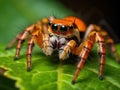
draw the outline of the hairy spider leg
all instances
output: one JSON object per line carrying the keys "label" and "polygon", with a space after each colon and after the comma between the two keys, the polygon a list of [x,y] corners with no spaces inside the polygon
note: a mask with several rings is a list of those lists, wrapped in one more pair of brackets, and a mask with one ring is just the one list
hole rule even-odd
{"label": "hairy spider leg", "polygon": [[108,45],[109,45],[111,50],[114,55],[115,59],[119,64],[120,62],[120,58],[118,54],[117,50],[114,43],[113,39],[108,36],[106,36],[106,40],[108,41],[106,41]]}
{"label": "hairy spider leg", "polygon": [[[20,33],[17,35],[16,36],[8,45],[6,48],[6,50],[11,48],[17,41],[24,39],[28,37],[28,35],[32,33],[34,26],[35,25],[32,25],[27,28],[21,33]],[[24,41],[25,40],[23,40],[23,41]]]}
{"label": "hairy spider leg", "polygon": [[30,39],[29,38],[27,50],[26,52],[27,62],[27,71],[30,71],[31,69],[31,63],[32,59],[31,61],[32,54],[32,51],[35,43],[37,43],[39,47],[43,49],[43,50],[46,55],[50,55],[52,53],[52,49],[53,49],[50,43],[48,31],[46,30],[48,30],[48,26],[46,25],[48,25],[45,19],[43,19],[45,20],[40,22],[42,23],[38,22],[38,24],[36,24],[33,32]]}
{"label": "hairy spider leg", "polygon": [[31,58],[32,52],[34,45],[35,41],[34,41],[37,36],[38,35],[32,34],[31,38],[29,39],[28,44],[26,55],[27,59],[27,71],[30,71],[31,69]]}
{"label": "hairy spider leg", "polygon": [[115,46],[114,41],[105,30],[98,26],[93,24],[91,24],[88,28],[86,32],[85,38],[91,31],[95,30],[99,32],[104,38],[107,45],[110,49],[114,56],[116,61],[119,63],[120,63],[120,58],[118,54],[117,50]]}
{"label": "hairy spider leg", "polygon": [[74,52],[76,46],[76,42],[74,40],[70,40],[63,49],[60,49],[59,53],[59,57],[62,61],[63,60],[69,57],[69,54],[72,52]]}
{"label": "hairy spider leg", "polygon": [[37,43],[39,47],[43,48],[45,50],[43,50],[46,55],[49,55],[53,52],[50,50],[54,49],[49,45],[52,45],[48,42],[50,42],[49,39],[48,35],[49,37],[49,35],[45,33],[42,33],[40,28],[39,30],[37,30],[33,33],[32,34],[32,35],[28,42],[28,46],[26,54],[27,60],[27,71],[30,71],[31,69],[31,61],[32,51],[35,43]]}
{"label": "hairy spider leg", "polygon": [[[20,53],[20,49],[21,49],[22,44],[24,43],[25,39],[27,39],[29,35],[32,33],[33,30],[34,30],[34,25],[32,25],[26,28],[23,32],[19,34],[11,41],[8,46],[6,47],[6,49],[10,49],[17,42],[17,46],[16,46],[16,53],[15,54],[14,60],[17,60],[19,56]],[[17,41],[18,41],[18,42]]]}
{"label": "hairy spider leg", "polygon": [[17,40],[18,42],[16,47],[16,51],[15,55],[14,60],[17,60],[20,54],[20,50],[22,46],[22,45],[28,37],[32,32],[34,29],[34,25],[30,25],[32,26],[27,27],[18,38]]}
{"label": "hairy spider leg", "polygon": [[42,41],[43,45],[42,43],[43,51],[44,52],[46,56],[50,56],[51,55],[53,51],[53,47],[50,41],[50,37],[49,34],[46,33],[42,35],[43,40]]}
{"label": "hairy spider leg", "polygon": [[77,69],[74,75],[72,80],[72,84],[74,84],[76,79],[84,64],[88,56],[88,55],[92,48],[95,42],[97,42],[98,46],[98,51],[100,55],[100,65],[99,74],[99,78],[102,79],[103,77],[103,72],[105,60],[105,54],[106,52],[104,42],[104,38],[100,35],[101,34],[95,31],[92,31],[89,35],[77,49],[76,55],[77,54],[78,54],[80,58],[80,61],[77,66]]}
{"label": "hairy spider leg", "polygon": [[102,29],[98,26],[95,27],[99,28],[101,29],[97,29],[101,31],[100,32],[105,39],[105,41],[108,47],[109,47],[115,58],[116,62],[120,63],[120,58],[118,54],[117,50],[115,46],[114,41],[105,30]]}
{"label": "hairy spider leg", "polygon": [[10,47],[11,49],[13,45],[17,42],[19,37],[20,37],[22,33],[21,33],[17,35],[8,45],[5,49],[6,50],[10,49]]}

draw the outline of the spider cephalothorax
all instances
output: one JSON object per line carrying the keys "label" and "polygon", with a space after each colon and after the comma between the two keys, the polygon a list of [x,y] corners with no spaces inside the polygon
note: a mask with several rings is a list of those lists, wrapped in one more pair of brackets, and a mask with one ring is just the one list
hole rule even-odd
{"label": "spider cephalothorax", "polygon": [[[84,22],[80,19],[76,17],[71,16],[61,19],[57,19],[52,16],[43,19],[32,25],[28,27],[21,33],[17,35],[15,39],[8,45],[6,49],[7,49],[11,48],[16,41],[18,41],[16,48],[15,60],[18,59],[20,52],[21,47],[23,43],[28,37],[30,34],[30,38],[28,42],[28,46],[26,55],[27,57],[27,70],[30,71],[31,67],[31,58],[32,50],[34,46],[35,43],[37,43],[39,47],[43,49],[43,51],[47,56],[52,54],[53,51],[57,49],[59,54],[59,59],[62,60],[69,58],[70,53],[78,56],[80,60],[77,66],[76,72],[75,73],[73,77],[72,83],[74,84],[76,79],[86,60],[95,42],[98,46],[98,52],[100,56],[100,60],[99,77],[101,79],[103,79],[103,72],[105,60],[106,50],[104,41],[105,42],[110,46],[112,53],[113,51],[117,62],[120,62],[119,59],[116,49],[114,45],[114,41],[112,40],[108,34],[108,33],[98,26],[92,24],[87,27],[86,26]],[[84,36],[80,34],[84,32]]]}

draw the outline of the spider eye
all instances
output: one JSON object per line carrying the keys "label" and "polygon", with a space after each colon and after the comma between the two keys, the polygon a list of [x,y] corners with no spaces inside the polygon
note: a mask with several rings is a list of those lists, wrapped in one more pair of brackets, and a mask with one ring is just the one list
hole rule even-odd
{"label": "spider eye", "polygon": [[53,31],[57,31],[58,29],[58,25],[56,24],[52,24],[52,29]]}
{"label": "spider eye", "polygon": [[62,32],[66,32],[67,31],[67,27],[63,25],[60,27],[60,31]]}

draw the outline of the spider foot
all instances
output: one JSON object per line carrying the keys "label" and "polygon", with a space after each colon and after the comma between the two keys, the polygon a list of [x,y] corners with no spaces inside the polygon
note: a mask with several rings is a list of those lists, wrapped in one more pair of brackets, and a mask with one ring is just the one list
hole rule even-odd
{"label": "spider foot", "polygon": [[11,48],[7,47],[6,46],[5,50],[9,50]]}
{"label": "spider foot", "polygon": [[18,57],[14,57],[15,62],[17,59],[18,61]]}
{"label": "spider foot", "polygon": [[116,61],[119,63],[117,64],[120,64],[120,60]]}
{"label": "spider foot", "polygon": [[60,60],[64,60],[68,58],[69,58],[70,52],[71,52],[69,48],[65,50],[60,50],[59,52],[59,56]]}
{"label": "spider foot", "polygon": [[50,56],[52,54],[53,50],[53,48],[51,47],[46,47],[48,48],[44,48],[43,51],[46,56]]}
{"label": "spider foot", "polygon": [[75,84],[75,81],[73,79],[71,83],[74,84]]}
{"label": "spider foot", "polygon": [[27,71],[30,72],[31,70],[30,66],[29,68],[28,66]]}
{"label": "spider foot", "polygon": [[100,77],[99,75],[99,79],[102,80],[105,78],[101,75]]}

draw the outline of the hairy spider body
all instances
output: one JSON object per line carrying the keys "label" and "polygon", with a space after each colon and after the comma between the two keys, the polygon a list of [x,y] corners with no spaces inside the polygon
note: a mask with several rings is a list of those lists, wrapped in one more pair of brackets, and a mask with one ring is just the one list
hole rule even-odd
{"label": "hairy spider body", "polygon": [[[76,79],[84,64],[95,42],[98,46],[98,52],[100,56],[100,60],[99,77],[101,79],[103,79],[103,72],[105,60],[106,51],[105,44],[105,40],[108,45],[109,45],[112,52],[113,52],[117,62],[120,62],[119,59],[118,54],[114,45],[114,42],[110,37],[107,32],[100,27],[92,24],[87,27],[86,26],[86,25],[82,20],[78,18],[73,16],[69,16],[65,18],[61,19],[57,19],[52,16],[43,19],[32,25],[28,27],[21,33],[17,35],[15,39],[13,39],[6,49],[7,49],[11,48],[16,41],[18,41],[16,48],[15,60],[18,59],[20,52],[21,47],[23,43],[28,37],[30,34],[31,36],[28,42],[28,46],[26,54],[27,60],[27,70],[30,71],[31,67],[31,57],[33,48],[35,43],[37,43],[39,47],[43,49],[43,51],[47,56],[51,55],[54,50],[58,50],[59,58],[60,60],[64,60],[67,58],[69,58],[70,53],[77,55],[80,60],[77,66],[77,68],[73,77],[72,82],[74,84]],[[80,34],[84,32],[84,36]]]}

